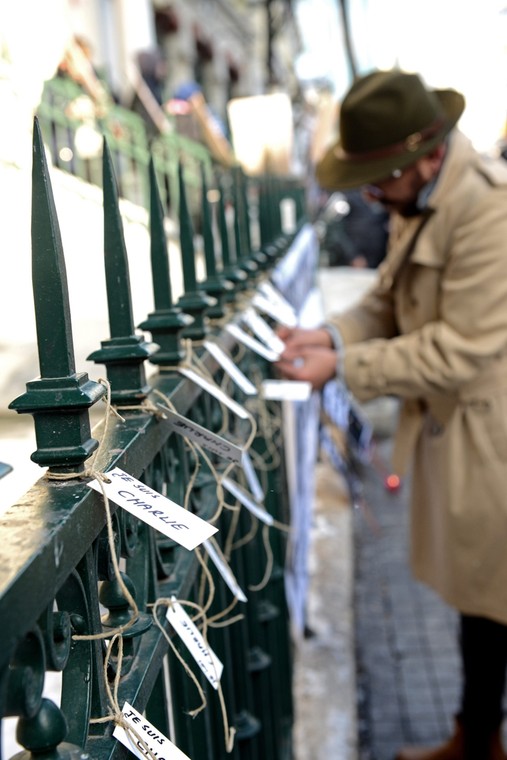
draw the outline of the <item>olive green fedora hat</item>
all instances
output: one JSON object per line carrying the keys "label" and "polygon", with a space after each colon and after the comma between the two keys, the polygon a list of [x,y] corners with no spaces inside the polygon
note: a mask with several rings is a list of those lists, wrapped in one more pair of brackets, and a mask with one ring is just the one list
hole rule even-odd
{"label": "olive green fedora hat", "polygon": [[437,146],[458,121],[465,107],[464,97],[454,90],[431,90],[426,87],[419,75],[398,70],[372,72],[356,80],[343,100],[340,110],[338,141],[329,148],[316,166],[316,178],[321,187],[328,189],[347,189],[385,179],[395,170],[408,166]]}

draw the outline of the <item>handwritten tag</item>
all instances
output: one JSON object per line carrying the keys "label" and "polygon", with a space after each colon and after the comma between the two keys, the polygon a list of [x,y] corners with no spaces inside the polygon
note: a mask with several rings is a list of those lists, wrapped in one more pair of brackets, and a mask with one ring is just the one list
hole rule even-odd
{"label": "handwritten tag", "polygon": [[247,308],[240,317],[257,336],[264,343],[272,350],[279,354],[283,352],[285,348],[285,344],[276,334],[266,321],[252,308]]}
{"label": "handwritten tag", "polygon": [[211,341],[204,341],[204,346],[209,353],[216,359],[219,364],[240,389],[248,395],[258,395],[257,388],[253,384],[234,363],[228,355],[215,343]]}
{"label": "handwritten tag", "polygon": [[180,414],[170,410],[162,404],[157,405],[164,410],[166,420],[174,431],[190,439],[205,448],[220,456],[228,461],[237,463],[242,461],[245,451],[240,447]]}
{"label": "handwritten tag", "polygon": [[262,381],[261,391],[262,397],[269,400],[307,401],[310,397],[311,393],[311,383],[304,381],[268,380]]}
{"label": "handwritten tag", "polygon": [[[145,743],[154,757],[161,760],[191,760],[188,756],[162,734],[141,714],[132,707],[129,703],[125,702],[122,710],[123,718],[142,739]],[[143,746],[137,739],[135,734],[131,734],[121,726],[117,725],[113,732],[113,736],[134,755],[141,760],[145,760],[147,753]]]}
{"label": "handwritten tag", "polygon": [[233,594],[239,601],[246,602],[247,598],[238,583],[233,573],[218,546],[213,542],[207,539],[204,544],[210,558],[214,563],[220,574]]}
{"label": "handwritten tag", "polygon": [[99,484],[97,480],[92,481],[87,485],[102,494],[102,486],[108,498],[133,515],[189,550],[192,550],[216,533],[218,529],[196,515],[155,491],[145,484],[118,468],[114,469],[106,473],[111,482]]}
{"label": "handwritten tag", "polygon": [[242,504],[261,521],[268,525],[273,525],[274,520],[272,516],[239,484],[227,477],[223,477],[221,481],[222,485]]}
{"label": "handwritten tag", "polygon": [[292,308],[285,308],[280,304],[271,302],[267,297],[260,293],[256,293],[252,299],[251,304],[261,312],[266,314],[280,324],[290,328],[297,326],[298,322]]}
{"label": "handwritten tag", "polygon": [[216,655],[206,642],[200,632],[182,606],[179,602],[173,601],[166,614],[167,619],[173,627],[187,647],[189,651],[214,689],[218,689],[223,669],[223,665]]}
{"label": "handwritten tag", "polygon": [[259,341],[258,341],[236,325],[234,324],[226,324],[225,329],[239,341],[259,355],[268,360],[273,362],[279,360],[279,354],[271,349],[268,348]]}
{"label": "handwritten tag", "polygon": [[190,369],[185,367],[179,367],[179,372],[194,382],[220,401],[238,416],[243,419],[248,419],[248,414],[243,407],[228,396],[224,391],[214,384],[202,377],[197,373]]}
{"label": "handwritten tag", "polygon": [[244,451],[242,458],[242,468],[248,482],[251,491],[255,499],[260,502],[264,499],[265,495],[264,490],[260,483],[250,457],[247,451]]}

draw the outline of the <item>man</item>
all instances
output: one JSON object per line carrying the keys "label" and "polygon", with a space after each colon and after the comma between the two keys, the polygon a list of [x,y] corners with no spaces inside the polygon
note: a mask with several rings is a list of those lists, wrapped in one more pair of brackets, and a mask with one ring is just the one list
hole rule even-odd
{"label": "man", "polygon": [[500,737],[507,656],[507,163],[480,157],[456,126],[464,108],[464,97],[452,90],[430,91],[418,75],[396,71],[374,72],[356,81],[343,101],[340,113],[340,139],[324,156],[317,168],[317,179],[325,189],[336,190],[360,186],[367,197],[381,203],[390,212],[388,254],[379,269],[378,283],[357,305],[318,330],[282,330],[286,348],[277,367],[286,378],[310,381],[318,389],[338,374],[361,402],[389,394],[402,399],[393,455],[394,467],[399,474],[412,464],[411,561],[415,577],[433,588],[460,613],[463,678],[462,702],[453,736],[438,748],[403,748],[396,760],[506,760]]}

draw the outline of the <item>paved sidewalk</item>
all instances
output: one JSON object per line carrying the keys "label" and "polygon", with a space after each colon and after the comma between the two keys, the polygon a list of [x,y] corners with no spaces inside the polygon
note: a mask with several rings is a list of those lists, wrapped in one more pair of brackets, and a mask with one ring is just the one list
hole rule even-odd
{"label": "paved sidewalk", "polygon": [[295,644],[294,697],[295,701],[294,760],[357,760],[356,690],[355,677],[353,597],[353,562],[352,543],[353,515],[348,492],[342,477],[327,464],[319,462],[316,471],[316,495],[314,507],[309,564],[308,625],[311,630],[310,636]]}
{"label": "paved sidewalk", "polygon": [[407,744],[431,745],[440,743],[451,733],[454,716],[458,707],[460,687],[460,669],[457,648],[457,616],[432,591],[413,580],[408,565],[408,482],[397,492],[389,492],[383,483],[387,472],[391,439],[387,438],[376,443],[375,466],[363,468],[361,475],[363,485],[364,507],[356,511],[354,518],[355,548],[355,610],[360,759],[365,760],[393,760],[398,747]]}

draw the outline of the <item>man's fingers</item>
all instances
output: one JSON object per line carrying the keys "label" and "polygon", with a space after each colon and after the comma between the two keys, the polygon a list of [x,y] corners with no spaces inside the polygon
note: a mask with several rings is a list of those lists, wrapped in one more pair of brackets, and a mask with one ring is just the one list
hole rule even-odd
{"label": "man's fingers", "polygon": [[295,328],[291,328],[283,325],[277,327],[276,332],[277,336],[283,341],[285,342],[290,339],[291,333],[293,333]]}
{"label": "man's fingers", "polygon": [[300,366],[296,366],[292,361],[285,361],[281,358],[275,365],[277,369],[282,375],[285,378],[291,380],[300,380],[301,368]]}
{"label": "man's fingers", "polygon": [[275,366],[282,376],[290,380],[298,380],[309,381],[315,389],[320,389],[327,382],[335,376],[337,357],[336,351],[326,348],[306,346],[298,349],[292,347],[287,349]]}
{"label": "man's fingers", "polygon": [[291,362],[303,355],[305,350],[304,347],[299,346],[295,345],[288,343],[290,344],[286,344],[285,348],[281,355],[281,357],[284,361]]}

